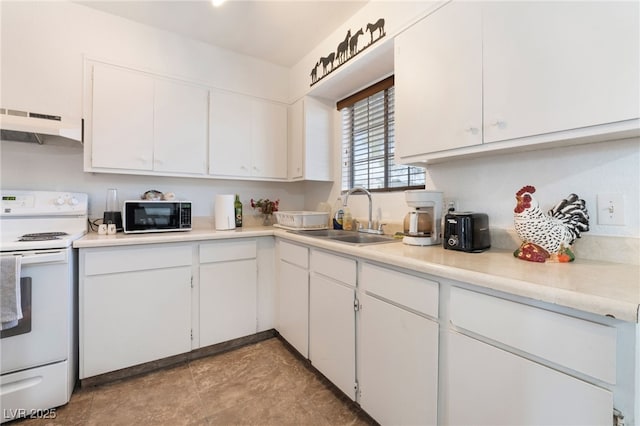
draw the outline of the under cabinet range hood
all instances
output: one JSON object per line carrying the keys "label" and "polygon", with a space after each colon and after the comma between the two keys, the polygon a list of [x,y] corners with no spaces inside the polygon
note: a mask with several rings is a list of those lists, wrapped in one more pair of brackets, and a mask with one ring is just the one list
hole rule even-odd
{"label": "under cabinet range hood", "polygon": [[0,139],[9,141],[30,142],[41,144],[49,137],[55,137],[82,143],[83,131],[83,124],[81,119],[74,119],[53,115],[23,111],[5,108],[0,108]]}

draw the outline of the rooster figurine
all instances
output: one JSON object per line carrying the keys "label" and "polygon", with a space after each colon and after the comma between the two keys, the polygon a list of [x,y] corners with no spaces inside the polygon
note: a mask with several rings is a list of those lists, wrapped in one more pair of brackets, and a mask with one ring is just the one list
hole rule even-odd
{"label": "rooster figurine", "polygon": [[575,239],[580,238],[580,233],[589,231],[589,217],[584,201],[575,194],[571,194],[565,199],[561,201],[546,214],[541,210],[538,203],[532,196],[536,188],[532,186],[525,186],[516,193],[517,204],[514,210],[514,216],[515,230],[524,243],[514,252],[514,256],[524,260],[536,262],[554,261],[559,262],[572,262],[575,258],[570,248]]}

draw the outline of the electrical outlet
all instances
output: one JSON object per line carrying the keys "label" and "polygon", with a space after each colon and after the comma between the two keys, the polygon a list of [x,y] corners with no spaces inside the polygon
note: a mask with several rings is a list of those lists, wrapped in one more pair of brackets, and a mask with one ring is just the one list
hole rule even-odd
{"label": "electrical outlet", "polygon": [[623,194],[617,193],[609,193],[605,194],[597,194],[597,223],[600,225],[625,225],[624,216],[624,198]]}

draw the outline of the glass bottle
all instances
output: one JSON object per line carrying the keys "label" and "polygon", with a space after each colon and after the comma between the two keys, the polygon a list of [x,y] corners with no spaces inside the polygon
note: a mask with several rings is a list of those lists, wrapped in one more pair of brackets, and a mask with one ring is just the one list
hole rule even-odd
{"label": "glass bottle", "polygon": [[238,227],[242,227],[242,215],[243,215],[242,211],[243,207],[238,194],[236,194],[235,197],[234,206],[235,222],[235,226]]}

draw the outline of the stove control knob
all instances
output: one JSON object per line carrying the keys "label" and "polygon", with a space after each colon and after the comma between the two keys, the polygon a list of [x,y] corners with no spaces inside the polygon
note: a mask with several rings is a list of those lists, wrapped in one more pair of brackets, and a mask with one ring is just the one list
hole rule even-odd
{"label": "stove control knob", "polygon": [[68,204],[72,206],[75,206],[79,204],[79,202],[75,197],[71,197],[68,201]]}
{"label": "stove control knob", "polygon": [[65,201],[63,197],[61,196],[55,200],[55,204],[59,206],[61,206],[65,204]]}

